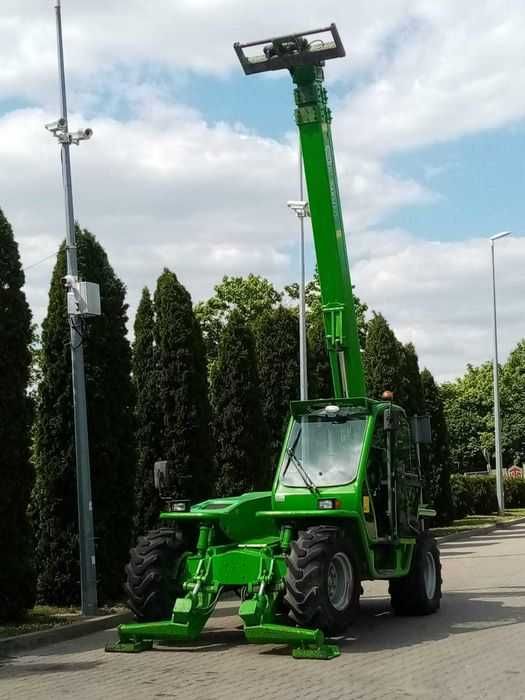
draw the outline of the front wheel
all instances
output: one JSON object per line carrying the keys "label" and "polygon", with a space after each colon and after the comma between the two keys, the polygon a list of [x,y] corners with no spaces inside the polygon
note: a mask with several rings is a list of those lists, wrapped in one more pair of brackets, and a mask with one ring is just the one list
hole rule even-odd
{"label": "front wheel", "polygon": [[410,570],[407,576],[390,580],[389,589],[392,607],[395,613],[399,615],[412,615],[419,616],[431,614],[437,611],[440,606],[442,581],[440,555],[436,540],[427,532],[421,532],[417,537]]}
{"label": "front wheel", "polygon": [[357,615],[359,605],[360,585],[359,572],[351,543],[339,528],[325,525],[312,527],[300,532],[298,539],[291,543],[289,555],[286,559],[287,567],[284,602],[288,608],[290,617],[298,626],[319,628],[328,635],[335,635],[344,632]]}
{"label": "front wheel", "polygon": [[135,615],[136,619],[144,622],[168,619],[171,615],[175,599],[184,595],[178,575],[183,561],[185,548],[181,533],[172,529],[164,527],[149,532],[138,539],[136,547],[130,550],[130,560],[126,567],[126,577],[125,590],[128,596],[127,606]]}

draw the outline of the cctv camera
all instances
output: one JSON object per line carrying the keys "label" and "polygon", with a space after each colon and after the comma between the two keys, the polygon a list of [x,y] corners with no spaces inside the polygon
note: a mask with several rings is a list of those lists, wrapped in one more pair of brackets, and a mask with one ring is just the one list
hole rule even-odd
{"label": "cctv camera", "polygon": [[67,289],[71,289],[75,284],[76,280],[75,276],[71,275],[65,275],[62,279],[64,285]]}
{"label": "cctv camera", "polygon": [[87,140],[91,138],[93,134],[93,130],[89,128],[85,128],[87,129],[82,129],[77,131],[70,134],[70,142],[78,145],[81,140]]}
{"label": "cctv camera", "polygon": [[63,118],[61,118],[57,120],[56,121],[45,124],[45,128],[50,131],[54,132],[64,130],[66,127],[66,120]]}

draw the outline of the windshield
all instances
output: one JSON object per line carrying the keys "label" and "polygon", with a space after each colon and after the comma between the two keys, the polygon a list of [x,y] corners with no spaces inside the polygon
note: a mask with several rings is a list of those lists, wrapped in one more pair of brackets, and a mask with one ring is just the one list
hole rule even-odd
{"label": "windshield", "polygon": [[[302,416],[293,426],[288,443],[281,480],[283,484],[290,486],[304,486],[309,479],[315,487],[342,485],[353,481],[357,474],[367,416],[346,414],[331,417],[324,415],[314,414]],[[303,478],[306,472],[307,479]]]}

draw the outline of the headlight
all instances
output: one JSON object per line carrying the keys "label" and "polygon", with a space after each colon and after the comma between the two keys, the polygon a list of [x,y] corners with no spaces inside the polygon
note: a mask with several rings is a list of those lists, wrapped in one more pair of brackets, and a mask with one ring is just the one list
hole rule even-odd
{"label": "headlight", "polygon": [[191,506],[190,501],[174,501],[170,503],[169,512],[186,512],[190,510]]}
{"label": "headlight", "polygon": [[336,499],[323,499],[318,501],[318,508],[324,510],[332,509],[336,509],[341,507],[341,502]]}

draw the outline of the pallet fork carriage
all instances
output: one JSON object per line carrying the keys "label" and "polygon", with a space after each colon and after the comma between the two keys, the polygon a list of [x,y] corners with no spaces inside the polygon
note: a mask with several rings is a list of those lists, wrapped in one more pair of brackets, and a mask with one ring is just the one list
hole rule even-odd
{"label": "pallet fork carriage", "polygon": [[[127,567],[126,590],[137,622],[119,626],[119,641],[106,650],[134,652],[150,649],[156,643],[176,645],[199,636],[223,592],[235,589],[241,596],[239,612],[249,642],[291,645],[295,658],[330,659],[340,655],[339,646],[327,643],[324,638],[343,634],[357,614],[362,580],[388,580],[392,606],[397,614],[429,614],[439,609],[441,593],[441,568],[437,544],[425,529],[424,521],[436,512],[423,503],[418,444],[431,439],[427,417],[413,417],[410,425],[403,409],[393,404],[391,395],[379,400],[367,399],[342,217],[323,68],[325,60],[346,55],[335,24],[325,28],[268,40],[233,45],[246,75],[287,68],[295,85],[296,117],[301,143],[321,293],[326,339],[334,391],[332,398],[291,402],[291,414],[271,491],[205,501],[194,505],[178,500],[169,462],[155,464],[155,477],[167,508],[160,515],[161,527],[140,537]],[[250,55],[250,51],[263,44],[262,54]]]}

